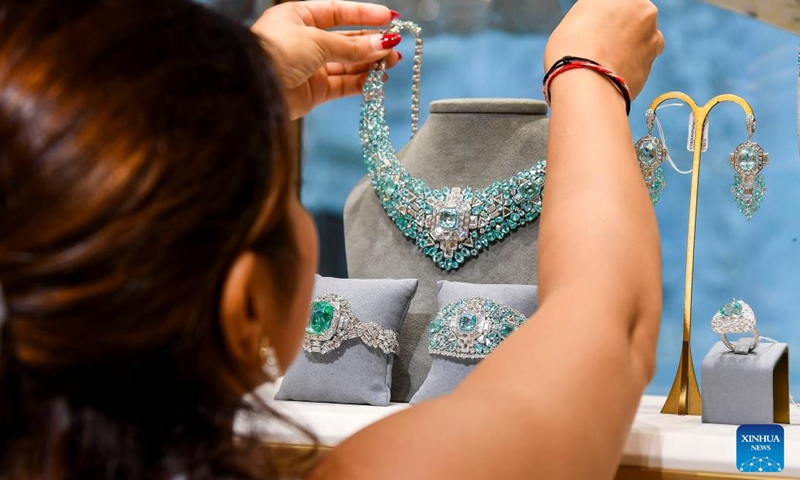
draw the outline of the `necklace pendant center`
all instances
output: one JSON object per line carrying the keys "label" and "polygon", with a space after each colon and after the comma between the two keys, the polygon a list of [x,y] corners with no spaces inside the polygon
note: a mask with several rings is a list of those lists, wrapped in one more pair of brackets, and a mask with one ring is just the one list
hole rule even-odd
{"label": "necklace pendant center", "polygon": [[459,248],[470,236],[470,224],[475,222],[471,217],[471,204],[466,201],[460,188],[452,188],[444,200],[432,199],[433,214],[428,217],[428,227],[432,239],[439,244],[445,258],[451,259]]}

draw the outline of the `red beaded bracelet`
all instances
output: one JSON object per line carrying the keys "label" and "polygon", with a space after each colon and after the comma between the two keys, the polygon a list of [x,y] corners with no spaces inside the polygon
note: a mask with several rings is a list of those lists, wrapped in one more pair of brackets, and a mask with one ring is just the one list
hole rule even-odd
{"label": "red beaded bracelet", "polygon": [[626,105],[626,112],[629,116],[631,105],[631,94],[626,82],[623,78],[607,68],[602,66],[596,62],[588,59],[577,57],[565,56],[553,65],[544,77],[543,82],[543,93],[546,103],[550,104],[551,95],[550,90],[553,80],[559,75],[567,71],[582,68],[590,69],[603,75],[611,81],[618,89],[625,99]]}

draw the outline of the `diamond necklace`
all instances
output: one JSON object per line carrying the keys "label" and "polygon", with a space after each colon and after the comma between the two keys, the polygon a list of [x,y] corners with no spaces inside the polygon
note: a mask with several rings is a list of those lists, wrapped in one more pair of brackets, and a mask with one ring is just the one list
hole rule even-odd
{"label": "diamond necklace", "polygon": [[[360,132],[364,160],[375,192],[385,212],[405,236],[411,240],[440,268],[446,271],[456,270],[472,257],[476,257],[492,243],[499,241],[520,227],[537,219],[541,211],[542,196],[545,182],[545,160],[538,161],[531,168],[524,170],[505,180],[495,182],[483,189],[448,187],[433,189],[422,180],[410,175],[397,159],[385,119],[384,96],[384,79],[386,60],[380,60],[369,72],[364,88],[364,102],[361,108]],[[399,33],[403,30],[409,31],[415,39],[412,84],[412,110],[411,119],[412,139],[418,130],[419,118],[420,78],[422,59],[422,41],[420,37],[420,27],[412,22],[399,20],[391,23],[384,33]]]}

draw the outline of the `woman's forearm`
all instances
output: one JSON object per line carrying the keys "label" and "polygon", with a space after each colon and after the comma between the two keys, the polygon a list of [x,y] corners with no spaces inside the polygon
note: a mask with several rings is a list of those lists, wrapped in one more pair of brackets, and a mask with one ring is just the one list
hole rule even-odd
{"label": "woman's forearm", "polygon": [[[595,72],[584,70],[568,72],[554,82],[550,133],[548,144],[547,184],[541,223],[539,251],[539,288],[541,303],[565,297],[585,307],[595,320],[584,327],[600,334],[609,329],[618,329],[629,334],[633,359],[640,361],[643,377],[648,381],[654,367],[655,341],[661,309],[661,280],[660,245],[655,215],[635,157],[628,120],[625,114],[623,98],[613,84]],[[648,338],[651,342],[635,342],[638,335]]]}

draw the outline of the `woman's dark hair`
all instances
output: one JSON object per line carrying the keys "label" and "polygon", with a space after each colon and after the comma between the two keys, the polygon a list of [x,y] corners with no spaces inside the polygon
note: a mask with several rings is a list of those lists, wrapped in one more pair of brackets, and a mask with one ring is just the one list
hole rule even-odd
{"label": "woman's dark hair", "polygon": [[[201,6],[181,0],[0,0],[0,281],[9,313],[0,331],[0,479],[141,479],[272,478],[281,473],[278,462],[255,438],[232,433],[233,415],[245,408],[276,419],[267,406],[254,407],[241,399],[257,385],[225,353],[218,319],[220,292],[233,260],[256,243],[286,275],[295,253],[285,214],[285,200],[296,172],[286,130],[287,120],[279,80],[261,43],[250,31]],[[273,205],[269,222],[259,233],[252,230],[266,203]]]}

